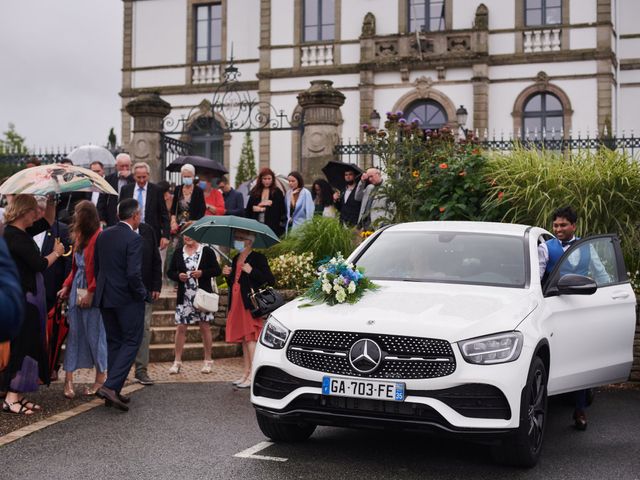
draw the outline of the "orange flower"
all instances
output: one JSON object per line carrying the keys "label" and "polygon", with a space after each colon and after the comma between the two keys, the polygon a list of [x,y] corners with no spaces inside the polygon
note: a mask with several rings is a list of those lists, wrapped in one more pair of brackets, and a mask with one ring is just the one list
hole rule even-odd
{"label": "orange flower", "polygon": [[504,192],[500,191],[497,196],[498,200],[502,200],[503,196],[504,196]]}
{"label": "orange flower", "polygon": [[466,170],[465,172],[464,170],[460,172],[459,175],[459,176],[463,177],[466,176]]}
{"label": "orange flower", "polygon": [[445,207],[440,207],[439,209],[440,213],[444,213],[446,209]]}
{"label": "orange flower", "polygon": [[447,169],[448,167],[447,163],[444,163],[444,162],[439,165],[440,170],[441,169]]}
{"label": "orange flower", "polygon": [[418,178],[419,176],[419,174],[418,170],[414,170],[412,173],[412,175],[414,178]]}
{"label": "orange flower", "polygon": [[477,148],[474,148],[471,153],[475,155],[479,154],[480,152],[481,151]]}

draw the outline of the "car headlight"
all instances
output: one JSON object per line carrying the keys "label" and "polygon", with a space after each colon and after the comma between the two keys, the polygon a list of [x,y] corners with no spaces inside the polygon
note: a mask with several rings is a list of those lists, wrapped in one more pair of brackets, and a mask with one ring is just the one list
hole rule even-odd
{"label": "car headlight", "polygon": [[290,332],[287,328],[286,328],[272,316],[269,316],[261,334],[260,343],[265,346],[272,349],[282,349],[285,345]]}
{"label": "car headlight", "polygon": [[515,331],[507,333],[497,334],[457,342],[462,355],[465,360],[470,363],[483,365],[509,362],[517,360],[522,350],[523,336],[520,332]]}

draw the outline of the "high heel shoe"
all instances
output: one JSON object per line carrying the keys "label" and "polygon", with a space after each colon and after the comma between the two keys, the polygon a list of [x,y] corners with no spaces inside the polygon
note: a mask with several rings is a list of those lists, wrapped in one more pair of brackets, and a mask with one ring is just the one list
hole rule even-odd
{"label": "high heel shoe", "polygon": [[205,360],[202,368],[201,371],[202,374],[209,374],[212,372],[213,360]]}
{"label": "high heel shoe", "polygon": [[172,366],[171,366],[169,370],[169,374],[178,374],[180,371],[182,364],[181,362],[175,361],[174,362]]}
{"label": "high heel shoe", "polygon": [[240,378],[232,382],[231,381],[232,385],[236,386],[247,382],[248,376],[244,376]]}
{"label": "high heel shoe", "polygon": [[73,383],[72,381],[65,381],[63,391],[64,398],[71,399],[75,398],[75,393]]}
{"label": "high heel shoe", "polygon": [[89,387],[85,387],[82,393],[83,396],[94,396],[99,388],[102,387],[102,383],[94,383],[93,386]]}

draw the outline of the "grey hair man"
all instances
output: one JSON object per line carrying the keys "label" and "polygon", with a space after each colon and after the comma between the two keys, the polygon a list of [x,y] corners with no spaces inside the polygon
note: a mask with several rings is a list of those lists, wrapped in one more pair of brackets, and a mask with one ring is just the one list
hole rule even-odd
{"label": "grey hair man", "polygon": [[363,173],[355,191],[355,199],[361,202],[361,206],[357,226],[363,230],[372,230],[380,227],[382,222],[388,213],[387,198],[381,193],[381,187],[384,181],[380,170],[376,168],[370,168],[364,173]]}

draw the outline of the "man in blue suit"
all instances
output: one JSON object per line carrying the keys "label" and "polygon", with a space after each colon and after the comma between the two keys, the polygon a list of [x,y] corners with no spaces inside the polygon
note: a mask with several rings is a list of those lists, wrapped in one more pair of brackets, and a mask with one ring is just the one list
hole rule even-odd
{"label": "man in blue suit", "polygon": [[108,377],[103,386],[96,392],[97,396],[104,399],[107,406],[113,405],[124,411],[128,411],[129,398],[119,394],[134,361],[142,339],[144,324],[145,301],[147,294],[142,275],[143,239],[136,231],[141,223],[141,214],[138,202],[134,199],[125,199],[118,206],[119,223],[103,231],[96,240],[95,258],[96,290],[94,303],[100,307],[107,337],[108,351]]}

